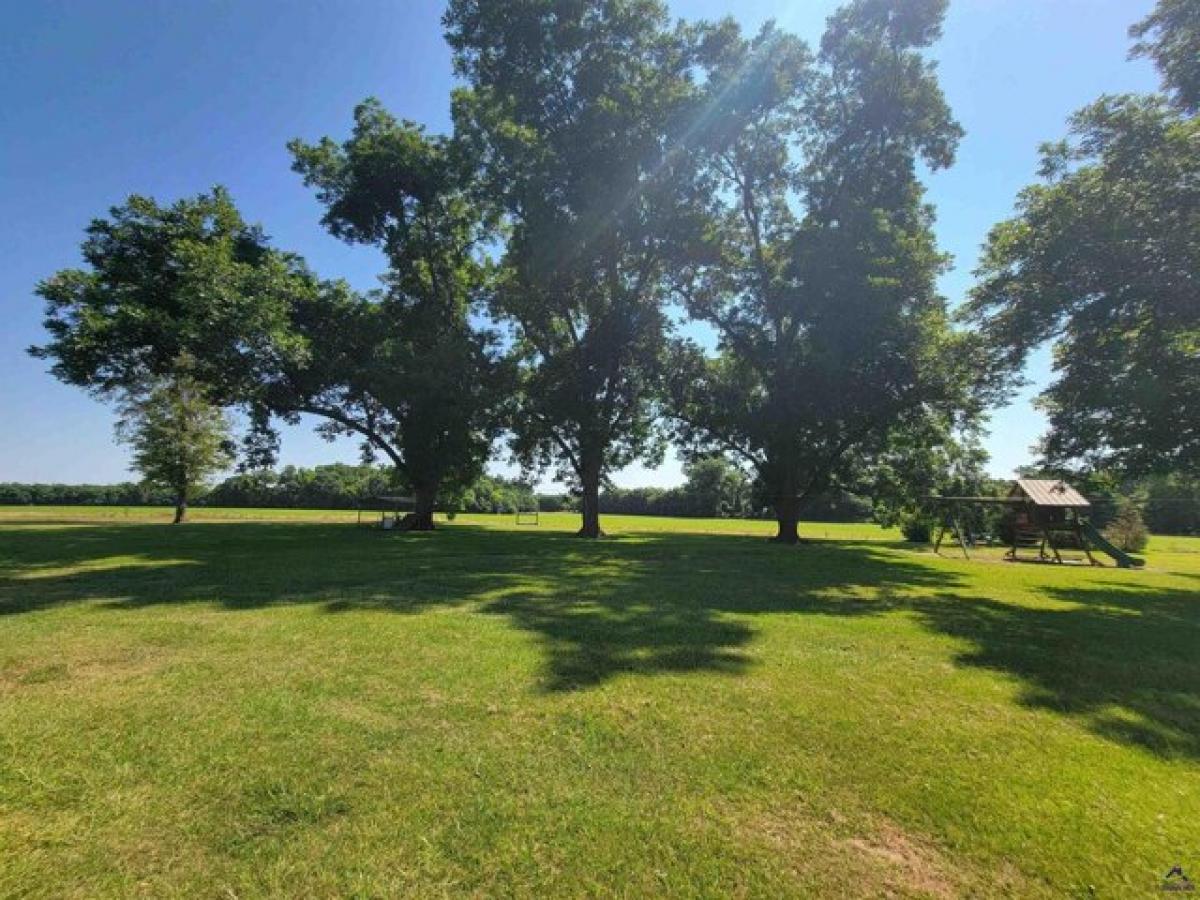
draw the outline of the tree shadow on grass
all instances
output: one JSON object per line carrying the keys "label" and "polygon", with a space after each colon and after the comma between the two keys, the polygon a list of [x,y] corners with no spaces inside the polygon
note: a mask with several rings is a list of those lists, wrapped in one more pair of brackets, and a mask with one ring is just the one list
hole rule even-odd
{"label": "tree shadow on grass", "polygon": [[944,589],[957,583],[954,576],[885,552],[866,543],[826,543],[797,550],[770,546],[760,537],[646,534],[584,547],[573,563],[550,580],[511,585],[482,607],[485,613],[505,616],[518,627],[537,636],[547,652],[545,690],[564,691],[592,687],[622,673],[642,674],[704,670],[741,672],[751,663],[747,650],[755,632],[751,617],[764,614],[815,613],[844,616],[876,614],[893,607],[896,588]]}
{"label": "tree shadow on grass", "polygon": [[[205,523],[178,528],[160,525],[106,525],[47,530],[0,529],[0,616],[89,601],[126,609],[163,604],[206,603],[230,609],[252,609],[276,604],[351,601],[352,605],[390,607],[400,610],[454,600],[462,588],[452,582],[463,571],[433,534],[396,535],[349,525],[274,523]],[[461,547],[461,552],[474,556],[471,547]]]}
{"label": "tree shadow on grass", "polygon": [[594,686],[622,672],[741,671],[750,663],[746,650],[755,632],[746,615],[803,611],[855,615],[886,609],[889,586],[922,585],[932,590],[951,586],[954,578],[926,565],[902,560],[866,543],[820,542],[792,552],[757,537],[652,533],[628,534],[600,542],[585,542],[565,533],[495,531],[459,524],[434,534],[393,535],[342,525],[238,523],[199,525],[181,529],[142,524],[62,529],[54,532],[10,529],[0,568],[0,616],[90,601],[118,609],[202,602],[233,610],[280,604],[314,603],[332,614],[374,608],[409,614],[433,606],[470,605],[486,614],[501,615],[537,637],[547,653],[544,687],[553,692]]}
{"label": "tree shadow on grass", "polygon": [[890,612],[910,613],[926,629],[961,642],[957,663],[1018,678],[1024,704],[1075,718],[1103,737],[1165,756],[1200,758],[1200,664],[1194,652],[1200,632],[1200,600],[1194,591],[1089,577],[1085,585],[1041,588],[1043,603],[1032,604],[971,595],[966,576],[926,555],[899,552],[884,542],[817,541],[798,549],[781,548],[750,536],[642,533],[590,544],[563,533],[495,531],[459,524],[433,534],[392,535],[351,526],[298,523],[230,523],[175,529],[158,525],[111,525],[47,531],[0,528],[0,617],[89,601],[115,610],[197,602],[237,611],[279,604],[312,604],[334,615],[370,609],[406,614],[455,604],[503,617],[538,640],[545,656],[542,690],[558,692],[591,688],[624,673],[716,672],[737,675],[752,665],[751,647],[762,615],[872,616]]}
{"label": "tree shadow on grass", "polygon": [[1081,720],[1093,732],[1118,742],[1137,746],[1164,757],[1200,758],[1200,661],[1195,650],[1200,644],[1200,597],[1192,590],[1107,582],[1079,588],[1045,587],[1042,592],[1059,604],[1034,607],[975,597],[947,596],[912,604],[927,628],[961,639],[969,648],[956,657],[959,664],[1009,674],[1021,680],[1021,703]]}

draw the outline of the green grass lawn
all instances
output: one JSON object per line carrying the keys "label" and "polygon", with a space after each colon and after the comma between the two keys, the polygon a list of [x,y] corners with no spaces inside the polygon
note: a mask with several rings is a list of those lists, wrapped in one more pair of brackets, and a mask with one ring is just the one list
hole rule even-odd
{"label": "green grass lawn", "polygon": [[196,525],[168,528],[165,510],[0,509],[0,897],[194,896],[972,896],[1155,895],[1169,866],[1200,875],[1200,539],[1154,539],[1144,571],[1004,564],[995,549],[969,561],[912,547],[872,525],[809,525],[801,548],[768,545],[769,523],[606,517],[609,540],[588,544],[570,536],[576,517],[544,514],[540,527],[515,527],[512,517],[462,517],[433,534],[398,535],[353,526],[354,514],[200,509]]}

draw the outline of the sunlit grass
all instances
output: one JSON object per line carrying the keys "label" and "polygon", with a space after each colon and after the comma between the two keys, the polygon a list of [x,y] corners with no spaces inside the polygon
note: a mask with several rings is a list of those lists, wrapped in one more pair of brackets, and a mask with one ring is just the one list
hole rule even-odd
{"label": "sunlit grass", "polygon": [[165,510],[0,510],[0,896],[561,896],[1135,895],[1155,892],[1170,865],[1197,868],[1194,815],[1200,804],[1200,539],[1155,538],[1144,571],[1004,564],[997,549],[938,557],[872,525],[806,525],[801,548],[770,546],[771,523],[606,517],[610,539],[592,544],[570,537],[578,517],[544,513],[538,526],[516,526],[512,517],[462,517],[433,534],[398,535],[353,526],[354,513],[198,510],[196,527],[169,528]]}
{"label": "sunlit grass", "polygon": [[[170,522],[174,511],[171,507],[93,506],[0,506],[0,522],[46,523],[56,525],[99,522],[126,523]],[[731,519],[690,519],[605,515],[602,526],[609,534],[648,533],[693,533],[771,536],[775,530],[774,521]],[[196,524],[231,521],[341,523],[371,523],[379,521],[379,512],[347,510],[261,509],[194,507],[189,514],[191,522]],[[537,525],[517,525],[515,515],[488,515],[462,514],[454,517],[453,522],[494,529],[536,530],[574,533],[580,528],[578,513],[540,513]],[[806,523],[802,529],[806,537],[840,539],[900,539],[899,530],[883,529],[871,523]],[[437,521],[447,522],[446,515],[438,514]]]}

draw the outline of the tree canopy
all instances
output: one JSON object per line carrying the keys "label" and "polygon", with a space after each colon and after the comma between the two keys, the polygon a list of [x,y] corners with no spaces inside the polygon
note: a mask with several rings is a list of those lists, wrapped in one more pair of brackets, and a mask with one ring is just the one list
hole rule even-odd
{"label": "tree canopy", "polygon": [[191,360],[192,376],[204,383],[215,403],[235,402],[261,375],[261,368],[277,354],[296,350],[286,328],[292,296],[305,286],[299,259],[271,249],[260,228],[246,224],[225,189],[220,188],[164,207],[149,197],[134,195],[89,226],[81,251],[89,268],[62,270],[36,287],[46,306],[45,326],[52,340],[29,351],[37,357],[53,361],[52,372],[63,381],[105,396],[144,392],[158,380],[171,375],[181,357]]}
{"label": "tree canopy", "polygon": [[1194,0],[1159,0],[1153,11],[1144,19],[1131,27],[1129,34],[1137,40],[1131,51],[1131,56],[1149,56],[1162,73],[1165,88],[1180,109],[1195,114],[1200,108],[1200,4]]}
{"label": "tree canopy", "polygon": [[[38,285],[50,341],[30,349],[62,380],[123,403],[132,423],[185,405],[211,429],[161,428],[134,455],[150,468],[171,434],[211,461],[222,408],[242,407],[251,414],[242,463],[252,469],[273,463],[279,440],[272,422],[318,415],[322,434],[359,437],[367,464],[382,456],[417,500],[412,527],[431,528],[436,502],[506,503],[528,486],[479,481],[500,435],[527,474],[552,468],[580,499],[583,537],[600,536],[601,489],[611,473],[637,460],[655,463],[672,437],[687,458],[689,485],[652,502],[717,513],[774,506],[781,543],[798,541],[797,518],[819,498],[871,495],[879,518],[893,519],[929,491],[982,478],[978,435],[985,407],[1004,396],[1033,347],[1054,342],[1055,380],[1040,398],[1052,425],[1042,447],[1046,467],[1112,471],[1126,478],[1200,472],[1200,119],[1200,3],[1163,0],[1130,33],[1163,74],[1162,95],[1103,97],[1074,116],[1068,139],[1042,148],[1042,182],[1021,192],[1016,216],[992,230],[970,301],[956,321],[935,284],[950,262],[938,247],[920,174],[952,165],[960,136],[927,51],[940,36],[947,0],[852,0],[833,14],[815,50],[770,22],[749,36],[734,21],[673,23],[662,0],[450,0],[443,21],[461,86],[452,96],[453,135],[434,135],[369,99],[357,106],[349,138],[289,143],[294,167],[324,206],[323,226],[339,240],[378,247],[388,260],[378,288],[367,293],[319,276],[245,222],[223,188],[166,205],[136,194],[86,229],[83,268],[65,269]],[[681,315],[714,330],[715,348],[679,338]],[[651,497],[609,490],[608,503],[651,504]],[[196,479],[171,481],[186,502]]]}
{"label": "tree canopy", "polygon": [[1016,217],[992,229],[967,313],[1016,369],[1034,347],[1053,340],[1055,379],[1039,398],[1051,425],[1040,447],[1046,464],[1069,470],[1110,468],[1126,477],[1173,471],[1195,474],[1200,470],[1200,293],[1196,280],[1200,267],[1200,120],[1188,111],[1188,77],[1178,69],[1177,48],[1196,38],[1174,33],[1200,5],[1165,2],[1134,33],[1157,36],[1152,53],[1184,109],[1161,96],[1105,96],[1073,115],[1068,139],[1042,147],[1042,183],[1024,189],[1018,199]]}
{"label": "tree canopy", "polygon": [[300,359],[284,356],[260,396],[262,408],[289,417],[305,412],[325,418],[324,432],[362,437],[368,456],[380,451],[392,462],[417,499],[414,527],[429,529],[439,489],[470,484],[480,475],[498,427],[497,407],[506,387],[503,368],[495,355],[495,334],[472,325],[471,316],[489,273],[477,250],[489,234],[486,216],[471,196],[471,172],[454,140],[428,135],[414,123],[397,121],[374,99],[357,106],[352,137],[340,145],[326,137],[316,144],[293,141],[294,166],[327,207],[323,222],[332,234],[348,241],[380,246],[390,262],[381,290],[363,296],[338,283],[321,284],[292,309],[291,325],[308,350]]}
{"label": "tree canopy", "polygon": [[719,356],[707,358],[696,347],[684,347],[676,372],[675,395],[679,437],[694,452],[729,451],[754,468],[778,515],[780,542],[796,542],[798,509],[806,497],[829,489],[849,468],[869,466],[904,430],[919,431],[926,440],[950,440],[954,424],[983,406],[982,369],[975,366],[972,341],[950,328],[944,299],[935,291],[935,279],[947,263],[932,238],[932,209],[923,202],[917,162],[934,169],[949,165],[960,133],[922,50],[938,37],[945,3],[859,0],[833,15],[815,58],[800,41],[769,24],[748,40],[731,21],[708,30],[701,44],[710,121],[698,143],[713,196],[709,254],[683,273],[681,288],[690,314],[715,326],[720,336]]}
{"label": "tree canopy", "polygon": [[599,536],[598,492],[605,475],[639,458],[656,459],[662,449],[654,426],[663,365],[667,262],[687,220],[674,166],[684,159],[672,152],[694,95],[688,54],[681,32],[670,27],[663,4],[654,1],[561,3],[452,0],[444,17],[457,71],[468,84],[453,99],[458,133],[477,147],[483,193],[505,219],[509,235],[503,251],[503,275],[492,294],[492,311],[512,326],[519,375],[512,448],[526,466],[557,465],[562,476],[580,487],[584,536]]}

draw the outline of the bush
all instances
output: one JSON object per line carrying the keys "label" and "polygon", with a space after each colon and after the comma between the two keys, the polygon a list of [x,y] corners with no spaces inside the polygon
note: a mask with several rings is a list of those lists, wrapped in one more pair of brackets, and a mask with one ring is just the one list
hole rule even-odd
{"label": "bush", "polygon": [[1139,510],[1131,503],[1126,502],[1120,504],[1114,517],[1103,532],[1105,538],[1123,551],[1134,552],[1144,549],[1148,540],[1148,530]]}
{"label": "bush", "polygon": [[1153,478],[1148,485],[1144,514],[1147,525],[1153,534],[1200,535],[1200,479],[1179,475]]}
{"label": "bush", "polygon": [[832,489],[807,498],[801,503],[800,516],[803,521],[824,522],[864,522],[871,521],[873,514],[873,505],[870,499],[843,490]]}
{"label": "bush", "polygon": [[906,540],[915,543],[927,543],[931,541],[934,528],[934,521],[926,515],[916,514],[909,514],[903,517],[900,526],[902,534]]}

